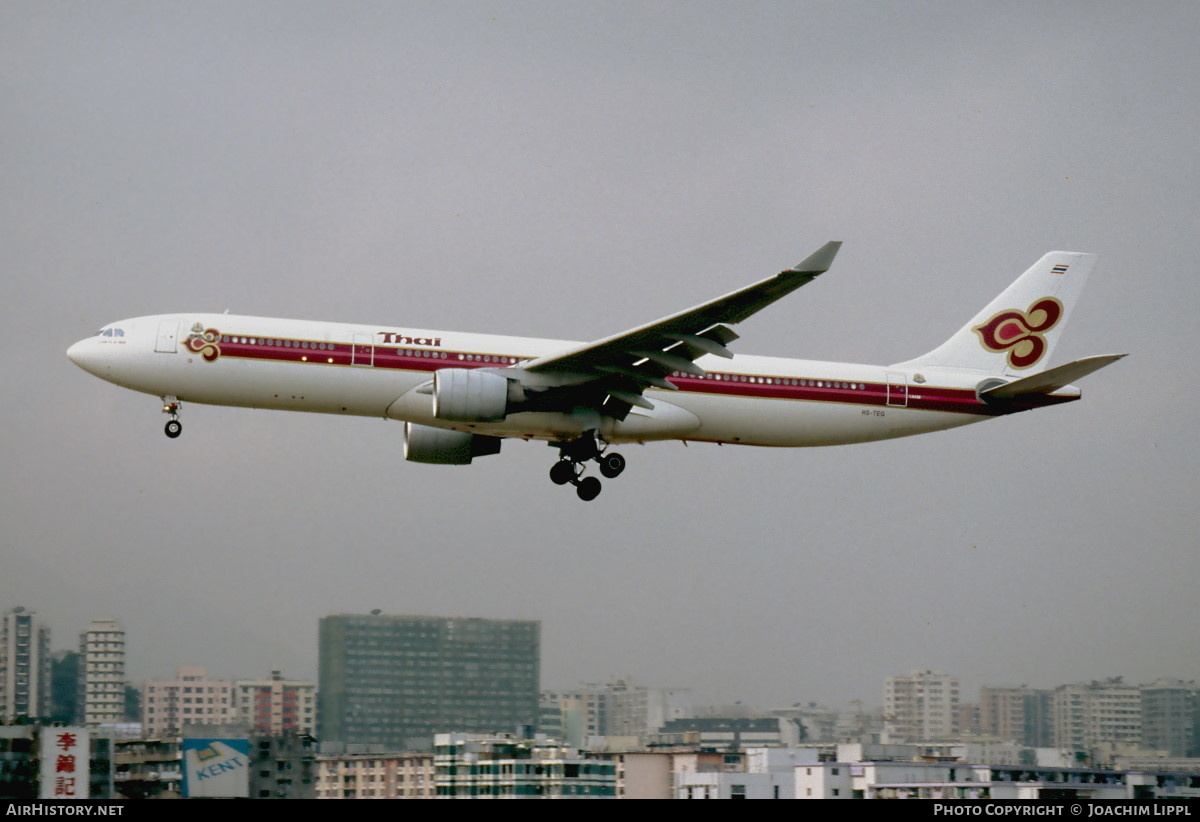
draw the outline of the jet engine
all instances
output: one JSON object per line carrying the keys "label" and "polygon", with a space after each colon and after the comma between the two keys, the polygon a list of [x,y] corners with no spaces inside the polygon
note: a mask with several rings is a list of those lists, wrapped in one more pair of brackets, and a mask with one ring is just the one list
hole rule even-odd
{"label": "jet engine", "polygon": [[404,452],[406,460],[422,463],[462,465],[471,463],[474,457],[500,453],[502,438],[442,429],[405,422],[405,441]]}
{"label": "jet engine", "polygon": [[511,409],[512,405],[524,398],[520,383],[489,371],[470,369],[442,369],[434,373],[433,402],[433,413],[438,418],[452,421],[487,422],[503,420]]}

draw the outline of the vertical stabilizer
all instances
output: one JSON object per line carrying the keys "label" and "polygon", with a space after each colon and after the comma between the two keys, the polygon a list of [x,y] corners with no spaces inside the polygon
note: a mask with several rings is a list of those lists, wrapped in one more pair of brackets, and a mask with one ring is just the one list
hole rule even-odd
{"label": "vertical stabilizer", "polygon": [[1095,254],[1074,252],[1054,251],[1044,256],[941,346],[920,357],[892,366],[899,368],[930,368],[941,367],[976,370],[989,374],[1017,376],[1035,373],[1046,368],[1055,344],[1060,337],[1076,301],[1097,259]]}

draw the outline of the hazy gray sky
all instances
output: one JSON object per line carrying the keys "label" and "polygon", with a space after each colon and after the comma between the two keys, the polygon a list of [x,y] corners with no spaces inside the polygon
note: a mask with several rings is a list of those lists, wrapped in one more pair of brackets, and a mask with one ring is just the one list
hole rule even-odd
{"label": "hazy gray sky", "polygon": [[[332,612],[426,613],[543,620],[543,685],[630,675],[649,684],[693,687],[703,699],[778,705],[806,700],[880,702],[883,677],[926,666],[958,673],[970,699],[979,683],[1045,685],[1107,676],[1199,678],[1197,438],[1184,365],[1197,361],[1199,7],[1196,3],[1000,2],[92,3],[0,3],[0,235],[4,282],[0,608],[33,607],[52,623],[55,647],[71,647],[91,617],[117,616],[128,630],[130,678],[163,677],[188,663],[222,676],[316,675],[317,618]],[[886,364],[936,346],[1048,249],[1098,252],[1101,260],[1054,359],[1130,351],[1131,357],[1084,381],[1084,401],[921,438],[813,451],[667,444],[626,448],[630,469],[590,505],[548,482],[551,449],[518,442],[468,468],[406,464],[397,422],[187,406],[183,438],[166,440],[157,400],[98,381],[65,359],[67,346],[117,318],[175,311],[218,311],[586,340],[609,335],[772,274],[833,238],[847,243],[829,274],[740,327],[739,352]]]}

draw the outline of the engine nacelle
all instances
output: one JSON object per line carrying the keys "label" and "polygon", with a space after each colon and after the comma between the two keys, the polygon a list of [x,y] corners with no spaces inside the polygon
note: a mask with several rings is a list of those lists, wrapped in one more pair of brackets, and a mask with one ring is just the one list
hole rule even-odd
{"label": "engine nacelle", "polygon": [[412,423],[405,423],[405,460],[422,463],[462,465],[471,463],[474,457],[500,453],[502,438],[441,429]]}
{"label": "engine nacelle", "polygon": [[452,421],[487,422],[503,420],[509,411],[511,395],[520,391],[518,384],[492,372],[472,369],[444,369],[434,372],[433,413],[438,418]]}

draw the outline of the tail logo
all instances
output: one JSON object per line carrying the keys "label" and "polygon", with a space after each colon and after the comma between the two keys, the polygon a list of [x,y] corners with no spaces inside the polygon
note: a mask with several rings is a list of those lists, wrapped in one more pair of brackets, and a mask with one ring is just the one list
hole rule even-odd
{"label": "tail logo", "polygon": [[1040,361],[1048,349],[1043,335],[1054,328],[1063,316],[1064,311],[1062,303],[1054,297],[1046,297],[1036,301],[1024,312],[1012,309],[999,312],[972,330],[979,336],[981,344],[986,350],[999,353],[1006,352],[1009,367],[1015,369],[1026,369]]}
{"label": "tail logo", "polygon": [[220,332],[213,328],[204,329],[200,323],[195,323],[191,329],[191,332],[184,343],[188,350],[200,354],[206,362],[214,362],[221,354],[219,342],[221,338]]}

